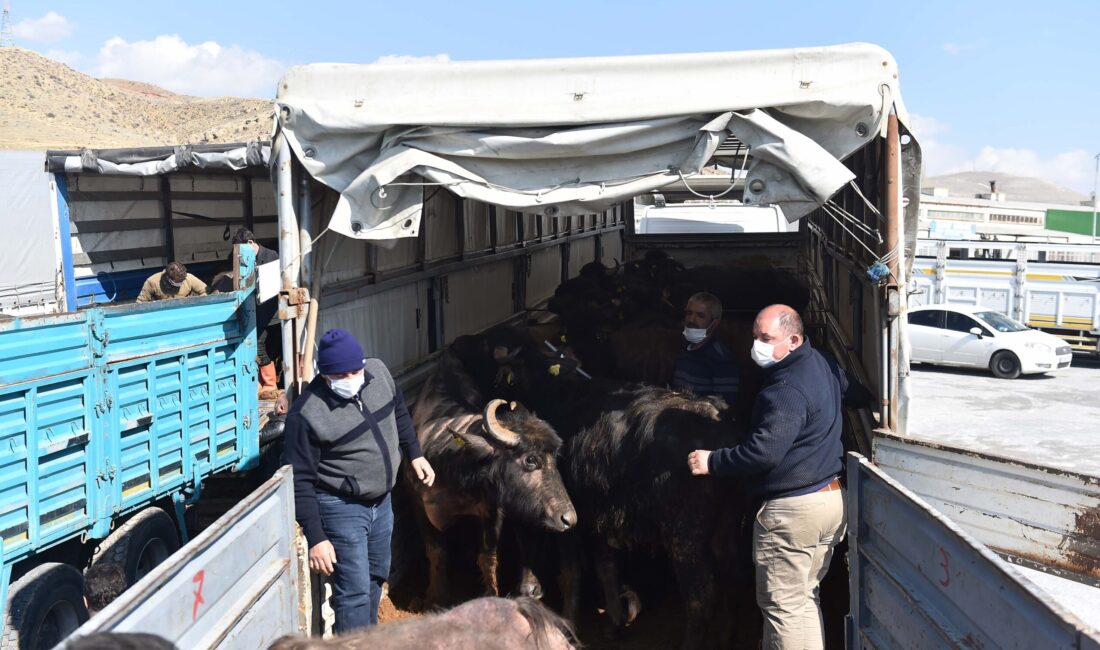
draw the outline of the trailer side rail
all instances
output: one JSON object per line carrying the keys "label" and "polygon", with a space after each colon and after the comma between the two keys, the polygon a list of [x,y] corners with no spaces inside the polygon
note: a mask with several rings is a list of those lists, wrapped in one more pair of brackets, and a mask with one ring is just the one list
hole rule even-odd
{"label": "trailer side rail", "polygon": [[184,547],[151,572],[75,633],[72,638],[100,632],[141,632],[155,634],[173,642],[177,647],[201,650],[216,648],[265,648],[282,635],[299,633],[306,625],[298,606],[299,564],[294,545],[294,497],[291,467],[285,467]]}
{"label": "trailer side rail", "polygon": [[1071,649],[1098,648],[1098,637],[1071,614],[1050,603],[1039,589],[1019,577],[1010,565],[862,456],[848,455],[848,518],[849,522],[850,608],[847,630],[847,648],[1063,648]]}

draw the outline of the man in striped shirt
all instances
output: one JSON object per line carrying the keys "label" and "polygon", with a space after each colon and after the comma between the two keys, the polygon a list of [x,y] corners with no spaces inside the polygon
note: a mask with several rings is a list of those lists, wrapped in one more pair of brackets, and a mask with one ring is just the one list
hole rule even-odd
{"label": "man in striped shirt", "polygon": [[739,384],[739,371],[732,352],[716,338],[722,315],[722,302],[712,294],[700,291],[690,298],[685,309],[685,328],[683,334],[687,344],[685,349],[677,356],[673,381],[674,388],[691,391],[699,396],[719,396],[724,398],[732,405],[735,400]]}

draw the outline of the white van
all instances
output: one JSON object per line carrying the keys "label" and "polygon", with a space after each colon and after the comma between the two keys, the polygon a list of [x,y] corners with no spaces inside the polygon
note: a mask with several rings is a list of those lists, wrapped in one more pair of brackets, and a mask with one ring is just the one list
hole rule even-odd
{"label": "white van", "polygon": [[641,235],[652,234],[781,233],[798,231],[798,222],[789,223],[780,207],[772,205],[747,205],[737,201],[712,203],[705,201],[663,205],[635,205],[635,233]]}

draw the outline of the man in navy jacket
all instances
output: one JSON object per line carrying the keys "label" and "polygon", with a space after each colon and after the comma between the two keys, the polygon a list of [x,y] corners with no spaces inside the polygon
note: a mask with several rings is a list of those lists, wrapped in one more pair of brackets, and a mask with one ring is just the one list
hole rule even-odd
{"label": "man in navy jacket", "polygon": [[753,528],[753,555],[757,570],[757,600],[764,616],[764,648],[823,648],[823,635],[818,586],[828,569],[833,550],[846,534],[845,496],[839,479],[842,468],[842,401],[853,406],[868,396],[865,388],[850,380],[832,359],[813,349],[805,338],[802,322],[796,311],[785,305],[773,305],[762,310],[754,322],[752,358],[764,371],[764,384],[756,399],[748,438],[740,446],[712,451],[696,450],[687,457],[690,470],[697,475],[735,476],[743,479],[761,505]]}

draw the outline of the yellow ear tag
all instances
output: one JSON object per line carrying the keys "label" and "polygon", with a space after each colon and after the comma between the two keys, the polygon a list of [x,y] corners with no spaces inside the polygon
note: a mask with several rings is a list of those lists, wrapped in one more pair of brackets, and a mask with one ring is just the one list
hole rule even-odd
{"label": "yellow ear tag", "polygon": [[561,368],[560,364],[554,364],[549,366],[548,370],[549,374],[555,377],[559,375]]}
{"label": "yellow ear tag", "polygon": [[560,337],[560,342],[563,343],[567,343],[567,339],[566,335],[562,334]]}
{"label": "yellow ear tag", "polygon": [[465,445],[467,442],[456,433],[452,435],[454,443],[460,447]]}
{"label": "yellow ear tag", "polygon": [[506,380],[508,385],[514,385],[514,375],[512,372],[508,372]]}

